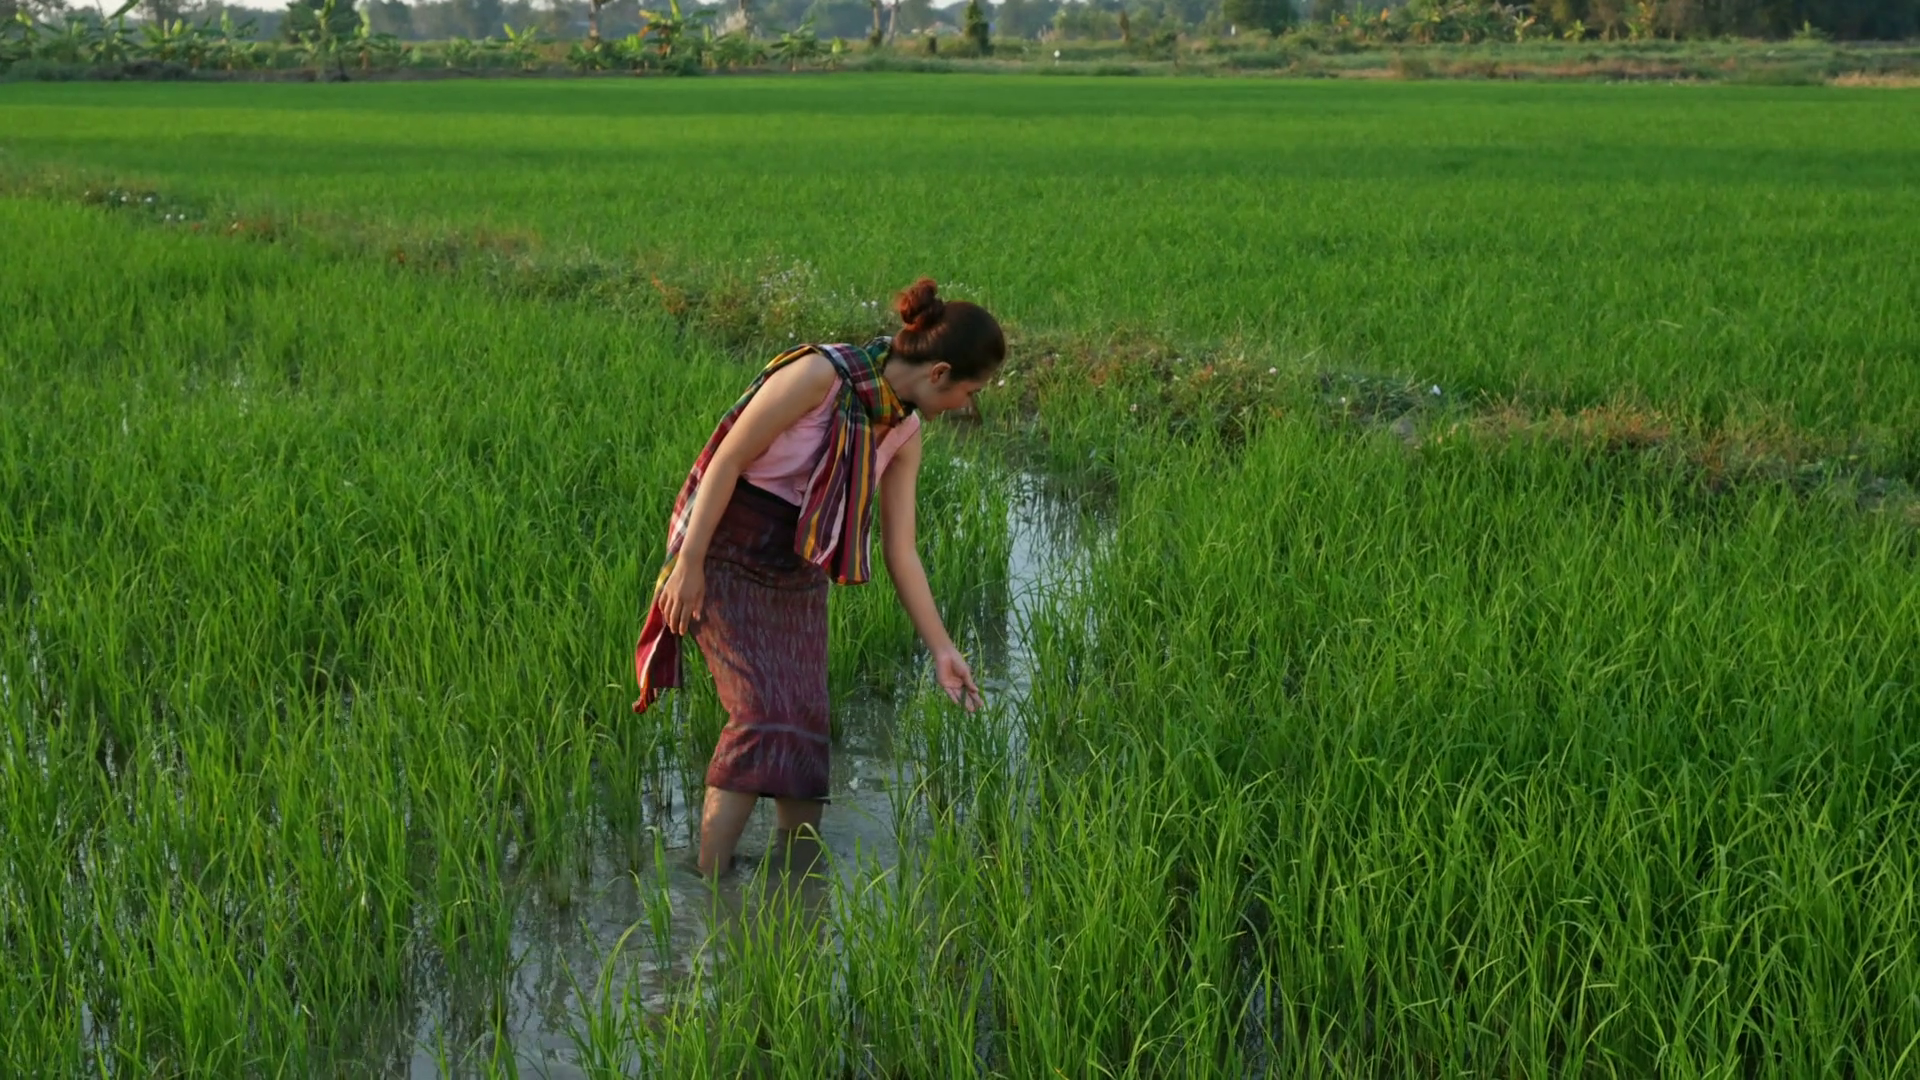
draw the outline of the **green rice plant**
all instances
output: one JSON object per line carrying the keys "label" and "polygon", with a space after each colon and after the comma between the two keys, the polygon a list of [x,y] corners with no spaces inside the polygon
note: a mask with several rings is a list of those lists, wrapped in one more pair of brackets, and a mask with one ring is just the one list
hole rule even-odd
{"label": "green rice plant", "polygon": [[[215,132],[270,136],[294,87],[259,86],[239,111],[187,108],[210,88],[141,87],[169,109],[161,132],[115,111],[124,87],[24,87],[7,93],[8,158],[21,167],[95,168],[144,177],[152,188],[237,199],[244,217],[271,203],[317,221],[398,221],[419,232],[505,224],[537,237],[549,256],[594,244],[619,261],[640,260],[668,285],[707,286],[762,264],[811,263],[825,291],[879,300],[923,268],[970,285],[1014,324],[1090,340],[1110,340],[1115,316],[1185,347],[1248,351],[1261,368],[1298,362],[1434,382],[1464,398],[1521,394],[1533,403],[1577,409],[1626,391],[1713,422],[1740,412],[1776,411],[1799,427],[1861,436],[1909,427],[1905,321],[1881,310],[1908,297],[1897,238],[1860,224],[1898,209],[1906,97],[1835,88],[1818,125],[1793,105],[1794,89],[1563,86],[1544,99],[1535,87],[1338,85],[1228,81],[1117,86],[973,78],[943,87],[943,109],[1021,119],[1034,137],[1004,144],[988,127],[960,126],[964,165],[948,170],[904,163],[875,173],[847,235],[817,216],[782,214],[796,195],[783,179],[757,179],[767,109],[803,115],[788,169],[809,177],[836,166],[840,147],[916,108],[924,84],[905,75],[869,79],[671,89],[589,81],[531,88],[479,81],[373,87],[309,118],[326,145],[460,175],[466,198],[448,201],[435,183],[398,183],[370,209],[360,176],[320,151],[271,156],[182,152]],[[944,182],[971,206],[992,208],[972,230],[922,237],[909,258],[878,240],[916,232],[909,207]],[[510,144],[533,156],[585,154],[540,201],[519,199],[531,175],[490,148]],[[403,106],[444,113],[430,152],[370,118]],[[723,191],[678,191],[673,178],[715,168],[742,179]],[[1019,188],[1027,174],[1063,175],[1046,215]],[[1081,127],[1090,99],[1128,118],[1112,131]],[[1215,242],[1223,215],[1254,240],[1223,255]],[[1674,155],[1652,133],[1697,131],[1699,151]],[[1090,269],[1145,250],[1160,254],[1105,277]],[[1567,249],[1563,270],[1540,271],[1534,252]],[[1811,259],[1766,260],[1779,249],[1823,252],[1818,273]],[[1156,212],[1119,219],[1099,208],[1137,202]],[[1389,118],[1417,104],[1422,125],[1396,128]],[[1789,227],[1765,211],[1781,204],[1800,208]],[[644,191],[677,191],[664,211]],[[1025,237],[999,246],[979,236]],[[1566,130],[1592,133],[1569,146]]]}
{"label": "green rice plant", "polygon": [[[0,88],[7,197],[0,209],[0,553],[0,1067],[10,1074],[534,1071],[538,1042],[572,1037],[579,1066],[598,1075],[1717,1075],[1911,1072],[1920,1035],[1912,884],[1920,639],[1912,283],[1901,275],[1909,102],[1878,91],[1672,87],[1341,86],[956,78],[928,100],[924,84],[875,74],[854,80],[645,80],[306,87],[141,87],[85,86]],[[769,354],[815,326],[871,331],[890,289],[921,269],[1005,316],[1015,347],[976,428],[938,426],[925,440],[920,546],[944,614],[993,690],[985,712],[954,711],[919,678],[914,640],[884,581],[832,594],[831,677],[842,733],[875,734],[886,796],[836,790],[819,877],[762,866],[697,894],[679,877],[722,711],[696,660],[673,707],[632,714],[631,651],[673,494],[714,419]],[[580,966],[543,975],[573,994],[537,1017],[517,995],[532,914],[589,923],[599,877],[641,878],[635,905]],[[846,145],[928,108],[949,117],[957,153],[938,163],[890,159],[845,187]],[[964,231],[917,227],[939,199],[977,208]],[[848,848],[863,806],[898,854]]]}
{"label": "green rice plant", "polygon": [[[1283,797],[1260,804],[1289,816],[1249,831],[1289,841],[1252,847],[1239,875],[1262,890],[1264,858],[1288,881],[1249,910],[1258,965],[1290,996],[1269,1019],[1276,1049],[1321,1045],[1336,1068],[1565,1070],[1603,1061],[1632,1071],[1677,1054],[1701,1071],[1788,1050],[1751,1048],[1734,1001],[1770,1000],[1784,1012],[1835,1016],[1837,1025],[1803,1029],[1793,1051],[1807,1065],[1838,1046],[1848,1025],[1889,1016],[1881,985],[1857,982],[1850,964],[1890,940],[1878,915],[1828,927],[1851,943],[1832,964],[1784,983],[1778,963],[1743,937],[1693,941],[1695,904],[1711,903],[1730,927],[1804,916],[1736,886],[1736,880],[1823,880],[1796,843],[1802,813],[1825,819],[1864,782],[1905,786],[1886,770],[1911,741],[1912,687],[1887,665],[1911,648],[1911,564],[1900,531],[1856,522],[1838,535],[1760,492],[1718,497],[1736,504],[1707,510],[1680,478],[1517,448],[1496,467],[1479,447],[1457,473],[1446,450],[1416,461],[1385,443],[1334,450],[1308,430],[1284,426],[1258,442],[1228,484],[1203,486],[1170,465],[1171,447],[1152,442],[1158,477],[1131,492],[1118,534],[1089,577],[1087,603],[1097,613],[1092,678],[1043,662],[1043,700],[1071,700],[1086,714],[1063,777],[1102,775],[1139,754],[1186,775],[1158,797],[1213,790],[1235,777]],[[1597,937],[1577,950],[1540,936],[1560,917],[1468,902],[1447,875],[1495,873],[1486,901],[1571,905]],[[1743,568],[1792,566],[1797,558],[1843,570],[1811,611]],[[1848,890],[1901,870],[1877,844],[1878,822],[1835,838],[1868,862]],[[1534,499],[1564,497],[1594,509],[1570,519],[1536,504],[1507,503],[1476,484],[1516,482]],[[1486,806],[1478,825],[1378,818],[1382,800],[1449,816]],[[1876,1068],[1890,1068],[1911,1036],[1900,1020],[1871,1036]],[[1283,960],[1270,950],[1318,936],[1318,951]],[[1624,489],[1610,505],[1579,494],[1596,481]],[[1193,469],[1217,472],[1218,450],[1197,447]],[[1801,931],[1775,923],[1750,942],[1776,942]],[[1712,990],[1699,986],[1701,955],[1717,957]],[[1677,529],[1675,515],[1710,513],[1715,524]],[[1595,832],[1527,839],[1546,824]],[[1459,941],[1475,966],[1440,963]],[[1725,876],[1695,879],[1707,851]],[[1508,529],[1526,553],[1494,554]],[[1714,848],[1708,836],[1745,837],[1738,849]],[[1528,867],[1509,879],[1495,868],[1511,857]],[[1836,563],[1817,553],[1826,543],[1848,546]],[[1299,791],[1300,783],[1337,785],[1323,796]],[[1416,865],[1441,875],[1430,883],[1406,875]],[[1782,647],[1796,657],[1789,667],[1765,658]],[[1786,719],[1814,715],[1833,721],[1813,728]],[[1585,974],[1554,973],[1580,955]],[[1526,988],[1505,1007],[1510,978]],[[1788,543],[1776,529],[1809,528]],[[1748,589],[1759,606],[1738,616]]]}

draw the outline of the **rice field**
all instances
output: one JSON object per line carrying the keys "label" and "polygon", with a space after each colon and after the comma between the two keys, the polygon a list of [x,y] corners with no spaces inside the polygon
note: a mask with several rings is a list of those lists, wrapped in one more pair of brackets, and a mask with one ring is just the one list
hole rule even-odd
{"label": "rice field", "polygon": [[[0,85],[0,1005],[0,1072],[8,1075],[1097,1076],[1907,1076],[1920,1064],[1920,418],[1920,95],[1890,89],[1288,82],[862,75],[837,77],[281,86]],[[635,718],[630,655],[678,480],[754,365],[791,340],[875,332],[892,291],[923,272],[1003,316],[1015,353],[975,419],[936,424],[922,487],[925,560],[949,624],[991,680],[992,708],[967,718],[928,691],[910,629],[884,584],[834,595],[835,775],[824,876],[797,882],[773,859],[711,891],[692,876],[689,809],[722,717],[709,689]]]}

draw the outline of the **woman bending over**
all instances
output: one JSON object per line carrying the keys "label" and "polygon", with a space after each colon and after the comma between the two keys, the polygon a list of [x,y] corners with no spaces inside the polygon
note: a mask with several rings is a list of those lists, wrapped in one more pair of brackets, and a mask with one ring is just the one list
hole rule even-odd
{"label": "woman bending over", "polygon": [[971,710],[981,703],[973,675],[938,616],[916,546],[915,488],[922,456],[921,420],[966,405],[1005,359],[1005,337],[991,314],[973,303],[941,301],[934,282],[923,278],[896,298],[903,330],[864,345],[803,345],[774,359],[723,418],[697,459],[677,499],[668,534],[667,556],[636,651],[640,695],[634,710],[643,712],[665,688],[681,686],[679,638],[690,634],[706,659],[728,718],[707,771],[699,859],[701,873],[714,876],[730,867],[735,846],[759,796],[776,799],[778,829],[787,836],[804,826],[817,830],[829,786],[828,583],[857,584],[869,579],[873,495],[879,493],[884,558],[899,599],[932,657],[937,680],[954,702]]}

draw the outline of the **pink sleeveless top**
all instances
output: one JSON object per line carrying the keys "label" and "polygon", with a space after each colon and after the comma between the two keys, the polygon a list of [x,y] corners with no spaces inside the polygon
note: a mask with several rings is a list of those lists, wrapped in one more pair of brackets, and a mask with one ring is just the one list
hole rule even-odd
{"label": "pink sleeveless top", "polygon": [[[806,487],[820,458],[833,408],[842,384],[836,380],[818,405],[776,436],[764,452],[744,468],[742,479],[796,506],[803,505]],[[917,411],[888,432],[877,447],[874,478],[876,485],[900,447],[920,430],[921,419]]]}

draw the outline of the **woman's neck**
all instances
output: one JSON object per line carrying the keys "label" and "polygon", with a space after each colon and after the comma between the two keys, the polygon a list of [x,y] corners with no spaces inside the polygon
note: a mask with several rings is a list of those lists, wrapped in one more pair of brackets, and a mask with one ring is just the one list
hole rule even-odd
{"label": "woman's neck", "polygon": [[881,377],[887,384],[889,389],[901,403],[914,408],[914,403],[904,391],[911,381],[912,366],[896,359],[889,359],[884,364],[881,371]]}

